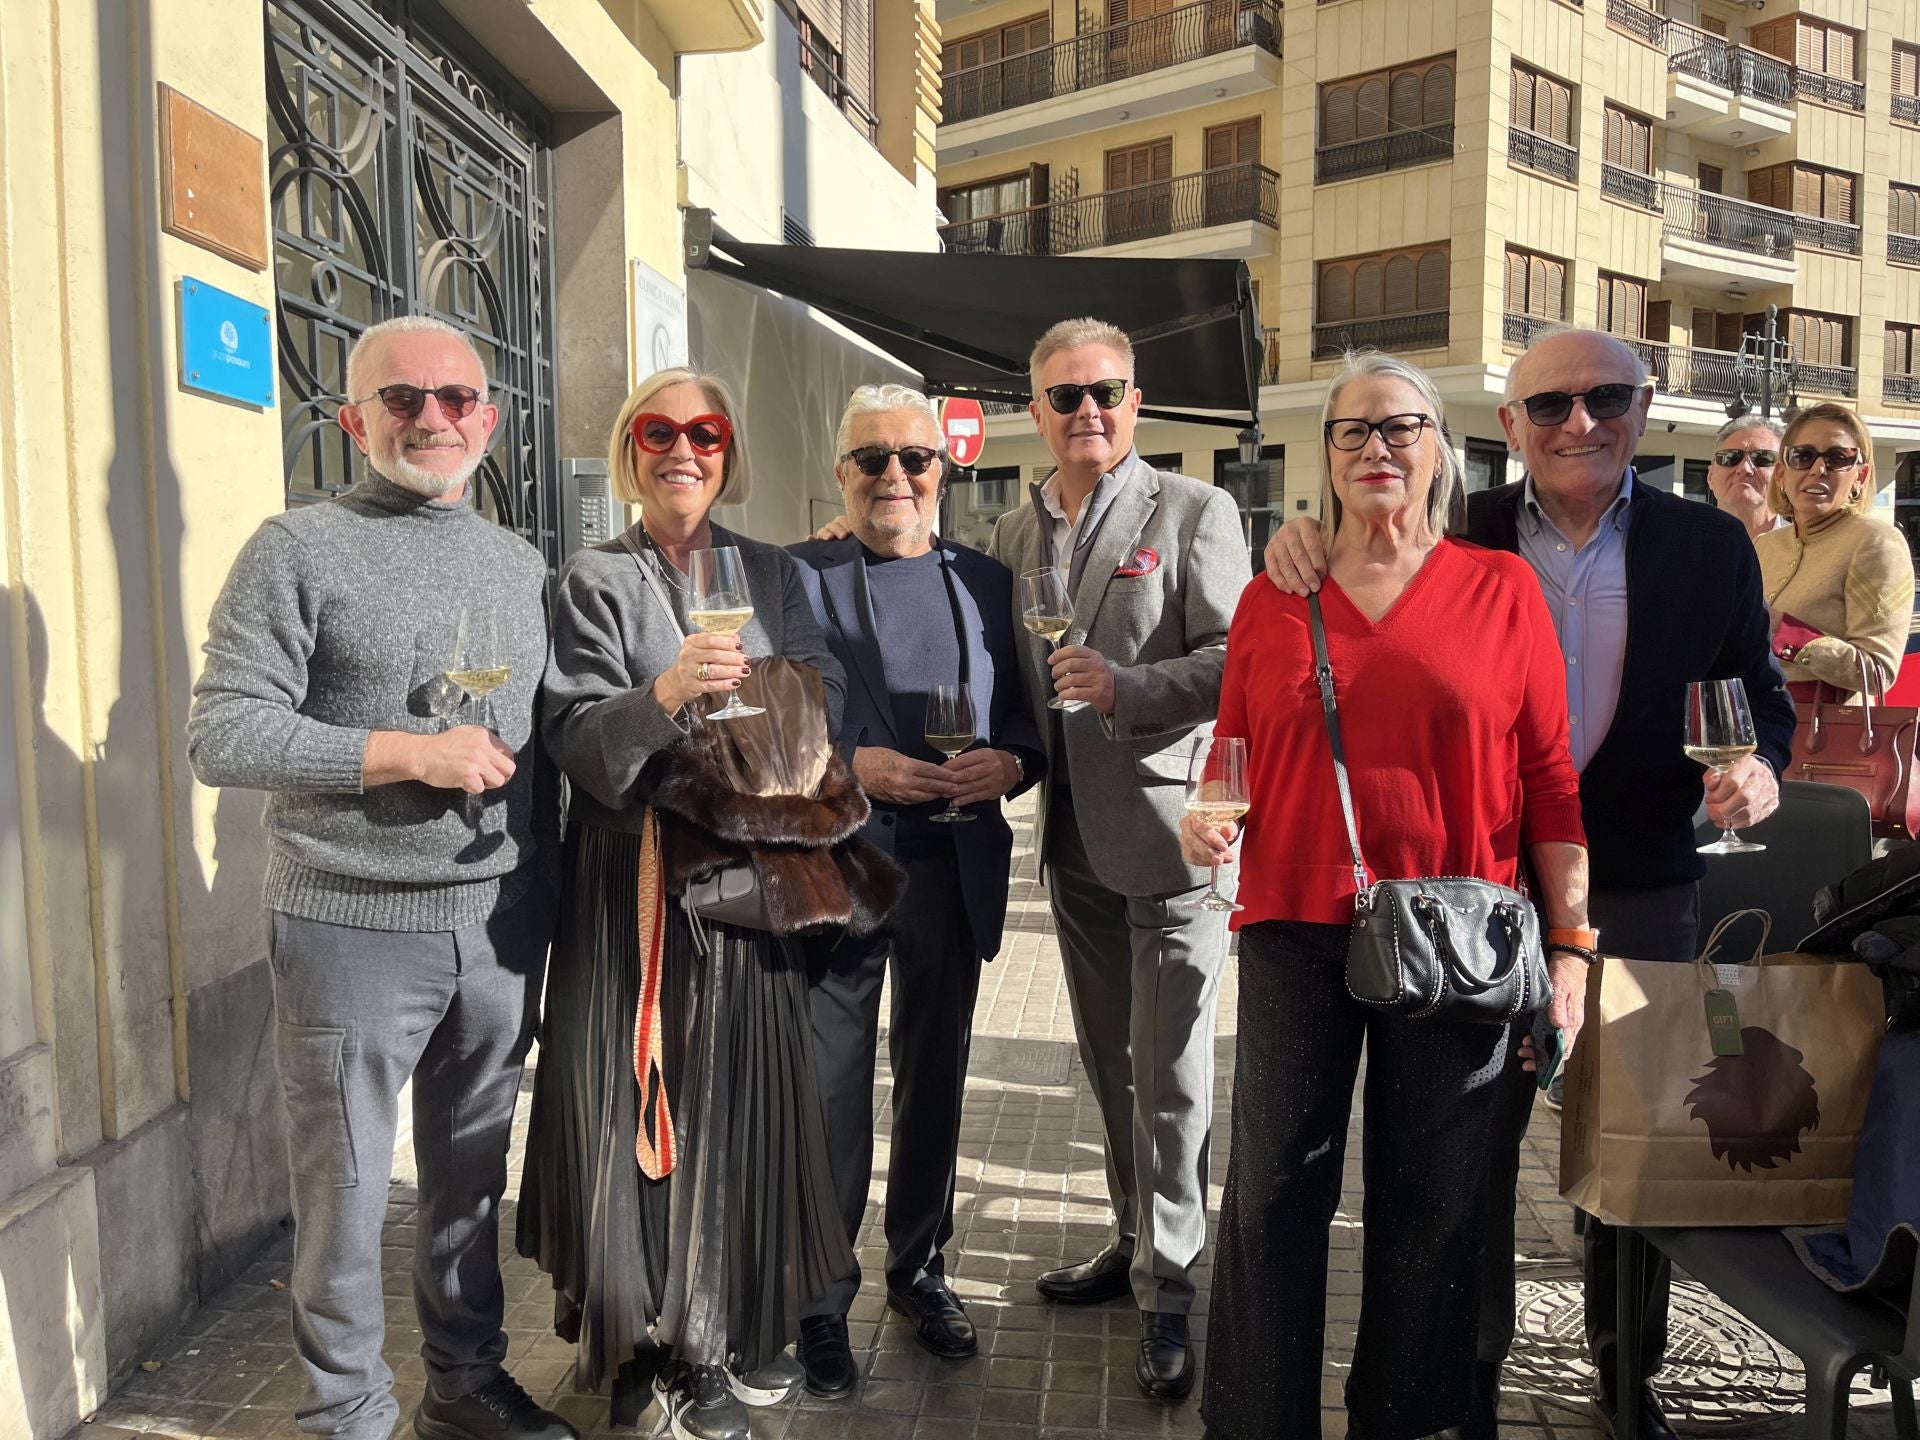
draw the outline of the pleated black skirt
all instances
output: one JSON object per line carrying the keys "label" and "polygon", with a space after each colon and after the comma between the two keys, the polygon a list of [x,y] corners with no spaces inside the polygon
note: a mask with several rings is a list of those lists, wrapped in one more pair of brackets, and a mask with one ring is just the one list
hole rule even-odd
{"label": "pleated black skirt", "polygon": [[518,1216],[517,1243],[554,1280],[556,1331],[578,1346],[577,1383],[590,1390],[616,1378],[616,1420],[667,1353],[694,1364],[733,1363],[747,1372],[765,1363],[796,1337],[804,1308],[855,1264],[836,1207],[815,1083],[805,967],[797,945],[762,932],[707,925],[704,951],[678,903],[669,902],[664,948],[662,1014],[666,1080],[679,1148],[675,1171],[659,1182],[643,1177],[634,1154],[640,1095],[633,1068],[639,965],[636,920],[640,836],[576,824],[568,835],[560,926],[549,974]]}

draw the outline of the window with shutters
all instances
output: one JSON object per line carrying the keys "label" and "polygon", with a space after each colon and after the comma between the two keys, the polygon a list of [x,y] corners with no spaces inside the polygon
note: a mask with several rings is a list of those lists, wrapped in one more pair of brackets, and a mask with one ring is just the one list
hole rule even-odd
{"label": "window with shutters", "polygon": [[1891,88],[1891,107],[1893,120],[1920,126],[1920,46],[1896,41],[1892,47]]}
{"label": "window with shutters", "polygon": [[1646,334],[1647,281],[1602,271],[1598,279],[1597,310],[1597,327],[1606,332],[1626,339],[1642,339]]}
{"label": "window with shutters", "polygon": [[1803,69],[1849,81],[1859,79],[1859,33],[1851,29],[1804,15],[1793,16],[1795,45],[1794,62]]}
{"label": "window with shutters", "polygon": [[1568,146],[1573,145],[1572,122],[1573,111],[1571,87],[1564,82],[1520,64],[1513,65],[1510,102],[1510,125]]}
{"label": "window with shutters", "polygon": [[1855,198],[1857,176],[1808,164],[1791,162],[1747,171],[1748,198],[1754,203],[1791,211],[1797,214],[1849,224],[1856,224]]}
{"label": "window with shutters", "polygon": [[1258,116],[1207,128],[1203,133],[1203,221],[1210,226],[1260,218],[1263,182],[1260,172],[1261,146],[1261,123]]}
{"label": "window with shutters", "polygon": [[1822,377],[1806,375],[1807,367],[1830,368],[1850,367],[1853,362],[1851,343],[1852,320],[1848,317],[1794,309],[1782,311],[1781,315],[1795,360],[1801,368],[1802,378],[1810,388],[1827,389],[1833,386],[1821,383]]}
{"label": "window with shutters", "polygon": [[1419,349],[1446,345],[1450,273],[1449,248],[1443,244],[1415,247],[1320,263],[1317,270],[1315,358],[1325,358],[1350,348]]}
{"label": "window with shutters", "polygon": [[871,140],[877,135],[877,122],[873,106],[873,0],[776,0],[780,10],[798,29],[801,68]]}
{"label": "window with shutters", "polygon": [[1172,138],[1162,138],[1105,152],[1104,243],[1112,245],[1172,232]]}
{"label": "window with shutters", "polygon": [[1891,233],[1911,237],[1920,236],[1920,187],[1895,183],[1890,186],[1889,229]]}
{"label": "window with shutters", "polygon": [[1915,377],[1920,375],[1920,327],[1910,324],[1888,323],[1885,328],[1885,373],[1890,376]]}
{"label": "window with shutters", "polygon": [[1602,193],[1611,198],[1646,209],[1658,209],[1660,202],[1659,184],[1655,178],[1652,145],[1653,121],[1608,102],[1603,109]]}
{"label": "window with shutters", "polygon": [[1453,152],[1455,69],[1452,55],[1393,69],[1331,82],[1320,86],[1318,178],[1322,182],[1450,159]]}
{"label": "window with shutters", "polygon": [[1566,299],[1567,266],[1565,261],[1509,246],[1505,252],[1503,339],[1509,346],[1524,347],[1538,330],[1566,319]]}
{"label": "window with shutters", "polygon": [[947,42],[942,49],[942,75],[950,75],[1009,57],[1017,56],[1046,47],[1051,41],[1051,17],[1045,13],[1010,24]]}

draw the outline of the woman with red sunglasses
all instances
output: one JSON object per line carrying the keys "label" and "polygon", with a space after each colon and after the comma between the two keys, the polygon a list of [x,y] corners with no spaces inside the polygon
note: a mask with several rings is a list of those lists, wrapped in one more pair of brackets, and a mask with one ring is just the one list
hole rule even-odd
{"label": "woman with red sunglasses", "polygon": [[[747,1440],[746,1405],[784,1401],[803,1377],[786,1350],[807,1302],[854,1262],[838,1219],[814,1080],[805,969],[794,942],[773,932],[690,918],[679,897],[667,894],[652,819],[710,726],[702,715],[750,675],[749,657],[781,657],[817,668],[824,683],[827,735],[838,731],[845,679],[816,626],[791,556],[713,523],[713,506],[746,498],[747,463],[732,395],[717,377],[674,368],[646,379],[622,405],[609,444],[612,498],[639,506],[641,519],[622,536],[573,556],[560,585],[542,708],[542,735],[571,784],[560,925],[550,970],[518,1223],[518,1246],[554,1278],[557,1333],[577,1343],[580,1388],[612,1382],[614,1424],[633,1424],[653,1393],[674,1435],[695,1440]],[[691,553],[726,546],[742,553],[753,617],[734,635],[700,633],[692,623]]]}

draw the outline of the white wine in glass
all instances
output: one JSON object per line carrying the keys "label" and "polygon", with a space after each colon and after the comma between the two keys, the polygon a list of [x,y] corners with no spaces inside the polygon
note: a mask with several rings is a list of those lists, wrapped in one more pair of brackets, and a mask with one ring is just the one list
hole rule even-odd
{"label": "white wine in glass", "polygon": [[[1241,737],[1215,737],[1197,742],[1189,760],[1185,809],[1215,828],[1238,820],[1251,808],[1246,776],[1246,741]],[[1237,912],[1244,908],[1219,891],[1217,865],[1211,866],[1210,885],[1206,895],[1183,903],[1186,907],[1219,912]]]}
{"label": "white wine in glass", "polygon": [[[753,618],[753,601],[745,575],[743,560],[738,547],[727,546],[692,551],[689,557],[693,596],[688,612],[689,621],[703,633],[735,635]],[[765,713],[763,708],[744,705],[733,691],[724,706],[706,716],[710,720],[727,721]]]}
{"label": "white wine in glass", "polygon": [[[1058,568],[1049,566],[1023,573],[1020,578],[1022,622],[1029,632],[1049,642],[1049,650],[1057,648],[1072,624],[1072,607],[1064,577]],[[1055,693],[1047,702],[1049,709],[1074,710],[1084,708],[1087,702],[1078,700],[1064,700]]]}
{"label": "white wine in glass", "polygon": [[[1742,680],[1735,678],[1689,683],[1684,753],[1717,773],[1724,773],[1742,757],[1754,753],[1757,747],[1756,731]],[[1717,840],[1696,848],[1702,854],[1724,854],[1763,851],[1766,845],[1742,839],[1729,824]]]}
{"label": "white wine in glass", "polygon": [[491,731],[496,727],[489,696],[511,679],[511,669],[501,645],[496,614],[491,607],[462,607],[457,620],[454,650],[445,673],[446,680],[461,691],[465,699],[478,705],[477,722]]}
{"label": "white wine in glass", "polygon": [[[923,735],[927,744],[951,760],[969,748],[978,737],[970,693],[963,684],[936,684],[928,695]],[[947,823],[971,822],[976,816],[958,808],[955,798],[950,797],[947,807],[928,817],[933,821]]]}

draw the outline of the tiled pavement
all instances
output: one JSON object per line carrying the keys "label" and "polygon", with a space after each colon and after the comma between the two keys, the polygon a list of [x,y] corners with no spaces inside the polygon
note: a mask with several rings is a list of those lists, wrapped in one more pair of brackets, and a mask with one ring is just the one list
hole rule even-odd
{"label": "tiled pavement", "polygon": [[[1136,1317],[1131,1307],[1055,1308],[1038,1299],[1030,1282],[1040,1270],[1089,1254],[1102,1243],[1107,1212],[1098,1120],[1080,1075],[1051,923],[1025,846],[1017,849],[1008,946],[983,979],[964,1128],[952,1267],[955,1285],[980,1329],[981,1355],[960,1363],[929,1358],[876,1291],[881,1245],[871,1207],[861,1252],[870,1279],[850,1319],[867,1378],[852,1403],[811,1401],[754,1415],[754,1436],[859,1440],[1069,1440],[1097,1436],[1199,1436],[1198,1405],[1165,1406],[1143,1400],[1131,1375]],[[77,1440],[112,1440],[143,1433],[204,1440],[297,1436],[289,1416],[302,1388],[291,1354],[285,1283],[290,1249],[284,1241],[196,1315],[115,1393]],[[1555,1195],[1556,1121],[1541,1108],[1528,1140],[1520,1192],[1521,1332],[1511,1365],[1505,1434],[1516,1440],[1598,1440],[1580,1397],[1587,1379],[1569,1210]],[[1680,1339],[1662,1385],[1683,1434],[1789,1435],[1798,1378],[1790,1359],[1692,1286],[1677,1297]],[[545,1277],[517,1256],[507,1266],[512,1368],[524,1384],[593,1435],[613,1435],[602,1399],[571,1393],[571,1348],[550,1334],[551,1296]],[[1357,1114],[1343,1205],[1332,1233],[1324,1434],[1344,1434],[1340,1397],[1360,1302]],[[386,1235],[388,1351],[403,1409],[410,1412],[424,1382],[409,1288],[413,1211],[411,1154],[402,1135]],[[1222,985],[1212,1199],[1217,1206],[1226,1163],[1236,990],[1231,966]],[[1875,1440],[1893,1435],[1886,1391],[1856,1393],[1855,1436]],[[1201,1266],[1195,1334],[1205,1339],[1210,1270]],[[888,1143],[885,1067],[875,1095],[879,1147]],[[511,1254],[512,1201],[502,1218]],[[885,1172],[884,1153],[876,1159],[876,1196]]]}

